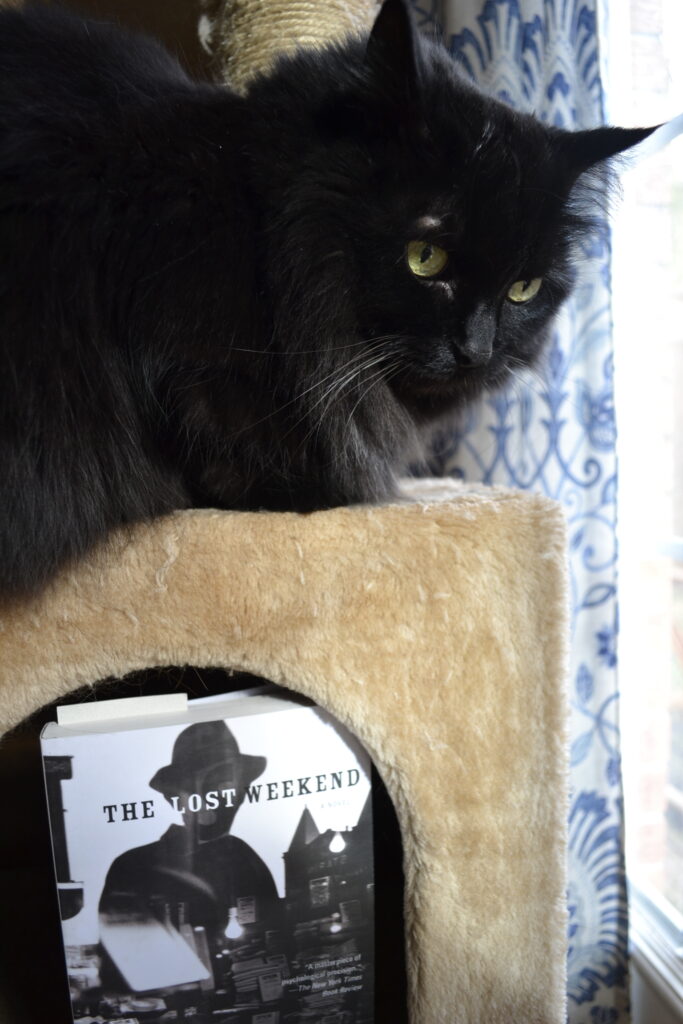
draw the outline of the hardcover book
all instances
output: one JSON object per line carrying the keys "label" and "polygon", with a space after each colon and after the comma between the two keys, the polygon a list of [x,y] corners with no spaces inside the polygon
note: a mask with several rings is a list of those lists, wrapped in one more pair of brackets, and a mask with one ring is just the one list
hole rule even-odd
{"label": "hardcover book", "polygon": [[58,722],[45,726],[41,740],[54,859],[73,1019],[78,1024],[190,1021],[241,1024],[370,1024],[374,1021],[374,882],[370,760],[358,741],[324,710],[275,687],[265,687],[204,699],[142,697],[60,708]]}

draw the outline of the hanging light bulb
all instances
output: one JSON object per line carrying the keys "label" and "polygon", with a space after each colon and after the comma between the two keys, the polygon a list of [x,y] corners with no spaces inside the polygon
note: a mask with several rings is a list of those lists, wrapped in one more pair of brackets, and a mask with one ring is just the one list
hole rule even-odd
{"label": "hanging light bulb", "polygon": [[341,917],[340,913],[333,913],[332,916],[332,922],[330,926],[330,933],[334,934],[338,933],[342,930]]}
{"label": "hanging light bulb", "polygon": [[338,853],[344,850],[346,846],[346,842],[339,831],[336,831],[329,845],[329,852]]}
{"label": "hanging light bulb", "polygon": [[237,918],[237,908],[232,906],[229,910],[229,918],[227,926],[224,933],[226,938],[233,940],[239,939],[243,934],[243,929]]}

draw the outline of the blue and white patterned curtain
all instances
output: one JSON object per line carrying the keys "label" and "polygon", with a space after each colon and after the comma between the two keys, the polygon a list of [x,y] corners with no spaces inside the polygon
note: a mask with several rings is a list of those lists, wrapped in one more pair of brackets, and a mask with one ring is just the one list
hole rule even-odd
{"label": "blue and white patterned curtain", "polygon": [[[545,370],[527,381],[517,381],[503,393],[488,398],[456,429],[445,431],[435,441],[432,472],[539,491],[561,501],[569,522],[573,623],[571,680],[571,802],[569,814],[569,958],[568,1019],[571,1024],[628,1024],[627,912],[622,839],[623,813],[619,750],[615,637],[617,627],[615,514],[616,472],[609,286],[609,231],[605,222],[585,246],[580,286],[555,330]],[[441,28],[446,43],[467,74],[493,94],[556,125],[568,128],[592,127],[603,122],[597,0],[413,0],[419,23],[427,30]],[[534,729],[533,709],[529,708],[529,728]]]}

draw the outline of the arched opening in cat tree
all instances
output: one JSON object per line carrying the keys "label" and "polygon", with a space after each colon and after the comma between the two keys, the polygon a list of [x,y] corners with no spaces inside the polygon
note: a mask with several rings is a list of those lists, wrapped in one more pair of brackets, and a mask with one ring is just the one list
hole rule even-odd
{"label": "arched opening in cat tree", "polygon": [[[6,734],[0,747],[0,783],[4,797],[5,825],[0,834],[0,898],[3,908],[6,949],[0,958],[0,1019],[42,1024],[47,1019],[70,1020],[71,1002],[62,949],[62,933],[49,828],[39,736],[44,724],[55,720],[55,704],[47,705]],[[393,803],[376,768],[372,765],[370,793],[374,860],[373,900],[374,904],[374,1022],[407,1022],[406,971],[403,907],[404,897],[401,832]],[[183,692],[190,698],[216,697],[249,688],[268,681],[242,672],[186,667],[146,670],[78,690],[59,700],[61,705],[128,697]],[[311,843],[308,855],[311,881],[323,889],[330,881],[325,869],[316,865],[314,847],[322,838],[311,821],[300,837]],[[177,995],[166,1001],[167,1011],[157,1002],[158,1018],[152,1012],[154,999],[149,996],[145,1020],[184,1020],[184,999]],[[83,975],[92,969],[87,957],[101,965],[101,951],[94,942],[93,949],[83,949]],[[54,850],[58,874],[68,872],[68,850]],[[62,916],[79,913],[78,893],[72,888],[69,893],[77,902],[67,910],[62,892]],[[93,997],[91,1013],[106,1005],[106,992],[101,988]],[[214,1013],[208,1019],[242,1023],[240,1015]],[[315,913],[309,912],[309,920],[296,925],[302,933],[314,926]],[[339,913],[332,915],[332,932],[339,927]],[[341,952],[351,950],[339,936]],[[140,779],[140,788],[145,790],[149,779]],[[79,842],[88,844],[88,835],[80,835]],[[243,1016],[250,1022],[253,1006]],[[146,1012],[142,1000],[137,1012]]]}

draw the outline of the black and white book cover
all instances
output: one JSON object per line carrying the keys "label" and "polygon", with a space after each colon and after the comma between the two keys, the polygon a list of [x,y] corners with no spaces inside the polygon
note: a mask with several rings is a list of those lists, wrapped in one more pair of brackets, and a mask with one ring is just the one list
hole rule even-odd
{"label": "black and white book cover", "polygon": [[374,891],[370,759],[356,739],[326,712],[270,687],[263,691],[190,701],[187,710],[137,713],[135,701],[109,701],[105,721],[69,719],[45,727],[41,739],[51,831],[73,1018],[78,1024],[188,1021],[245,1024],[370,1024],[374,1021]]}

